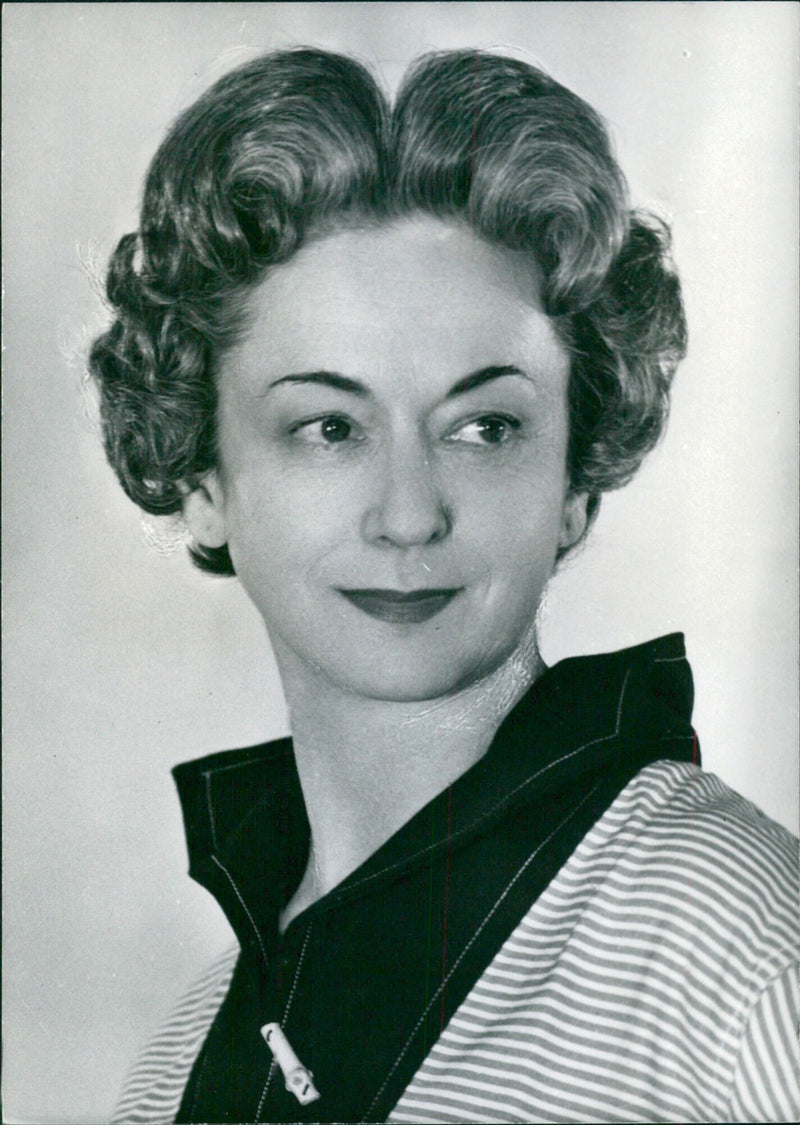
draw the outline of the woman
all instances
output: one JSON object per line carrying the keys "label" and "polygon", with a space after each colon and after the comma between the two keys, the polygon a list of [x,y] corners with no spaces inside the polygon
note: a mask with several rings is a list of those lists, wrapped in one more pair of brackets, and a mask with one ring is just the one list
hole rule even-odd
{"label": "woman", "polygon": [[392,109],[360,64],[325,52],[304,50],[267,55],[224,77],[176,122],[156,156],[147,179],[139,231],[123,238],[109,266],[108,293],[116,320],[92,348],[91,367],[101,391],[106,450],[128,494],[150,513],[182,512],[198,566],[238,577],[266,622],[291,714],[292,738],[177,767],[193,875],[220,900],[241,948],[210,971],[142,1059],[121,1099],[118,1120],[238,1121],[693,1120],[795,1119],[792,1069],[795,939],[791,838],[698,766],[690,673],[679,636],[546,669],[537,650],[535,615],[553,569],[589,532],[603,492],[626,483],[662,432],[672,374],[686,347],[683,313],[664,228],[631,210],[602,123],[580,99],[525,63],[474,51],[424,57],[408,74]]}

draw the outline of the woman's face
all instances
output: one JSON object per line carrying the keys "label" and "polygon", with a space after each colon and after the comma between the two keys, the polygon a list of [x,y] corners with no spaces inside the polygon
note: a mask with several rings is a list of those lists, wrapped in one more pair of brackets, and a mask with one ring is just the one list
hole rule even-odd
{"label": "woman's face", "polygon": [[585,528],[585,497],[569,492],[566,468],[568,356],[539,304],[534,273],[522,256],[489,246],[464,227],[420,216],[374,230],[345,230],[309,243],[287,263],[276,268],[251,298],[251,322],[245,340],[225,356],[219,375],[219,468],[186,503],[186,517],[197,540],[212,547],[226,541],[239,578],[264,618],[284,677],[314,673],[364,697],[398,701],[433,699],[456,691],[497,670],[526,640],[558,550],[574,543]]}

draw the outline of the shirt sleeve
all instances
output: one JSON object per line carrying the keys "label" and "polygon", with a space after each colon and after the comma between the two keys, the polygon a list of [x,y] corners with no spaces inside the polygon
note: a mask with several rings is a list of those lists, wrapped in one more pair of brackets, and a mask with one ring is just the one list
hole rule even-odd
{"label": "shirt sleeve", "polygon": [[800,987],[798,983],[798,966],[791,966],[775,979],[762,995],[749,1020],[735,1078],[728,1122],[797,1122],[800,1118],[800,1043],[798,1039],[798,1021],[800,1017]]}
{"label": "shirt sleeve", "polygon": [[239,952],[238,947],[232,947],[216,960],[196,982],[179,1003],[160,1030],[147,1045],[136,1061],[126,1080],[111,1119],[111,1125],[161,1125],[173,1121],[179,1108],[185,1084],[211,1025],[227,993]]}

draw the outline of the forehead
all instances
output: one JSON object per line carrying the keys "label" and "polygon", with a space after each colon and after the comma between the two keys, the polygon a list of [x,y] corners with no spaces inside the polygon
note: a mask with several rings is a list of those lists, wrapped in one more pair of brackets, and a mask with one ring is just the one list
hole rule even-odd
{"label": "forehead", "polygon": [[256,359],[264,374],[331,367],[349,374],[367,374],[375,364],[440,367],[471,370],[485,363],[534,361],[541,366],[565,367],[566,357],[552,324],[541,308],[536,270],[528,255],[492,246],[463,225],[420,216],[373,228],[343,230],[310,240],[291,260],[273,269],[249,299],[249,330],[239,350],[242,359]]}

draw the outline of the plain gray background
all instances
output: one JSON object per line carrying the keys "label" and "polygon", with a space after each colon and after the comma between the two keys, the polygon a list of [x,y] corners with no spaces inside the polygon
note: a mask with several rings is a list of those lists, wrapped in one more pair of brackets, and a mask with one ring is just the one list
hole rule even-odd
{"label": "plain gray background", "polygon": [[698,692],[696,716],[706,766],[792,828],[797,820],[796,561],[797,507],[794,442],[797,392],[796,181],[797,6],[793,3],[7,4],[4,11],[5,486],[5,1120],[34,1122],[104,1121],[133,1054],[194,976],[231,938],[215,904],[186,878],[181,823],[169,771],[176,761],[282,734],[286,718],[275,670],[259,620],[234,581],[212,580],[192,571],[182,552],[159,554],[105,465],[90,410],[81,394],[82,350],[104,320],[83,263],[105,259],[119,236],[133,226],[142,175],[169,121],[222,72],[264,48],[308,43],[355,52],[394,86],[408,61],[426,48],[499,46],[544,67],[592,103],[609,120],[634,199],[672,220],[690,322],[691,354],[679,373],[668,437],[630,488],[606,500],[591,544],[552,586],[543,635],[544,658],[621,647],[676,628],[686,631]]}

